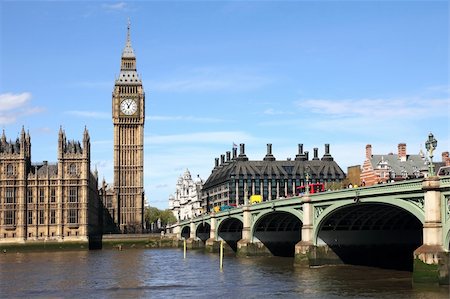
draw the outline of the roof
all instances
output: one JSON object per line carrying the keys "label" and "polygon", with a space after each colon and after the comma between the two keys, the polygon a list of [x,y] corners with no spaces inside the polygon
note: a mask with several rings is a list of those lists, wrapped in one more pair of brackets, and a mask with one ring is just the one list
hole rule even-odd
{"label": "roof", "polygon": [[32,164],[31,167],[31,173],[36,174],[37,172],[38,177],[42,177],[47,176],[47,171],[50,177],[51,176],[56,176],[58,173],[58,165],[56,164],[49,164],[43,163],[45,164]]}
{"label": "roof", "polygon": [[290,177],[298,179],[305,179],[307,171],[309,174],[311,179],[318,178],[337,180],[341,180],[345,178],[345,174],[335,161],[323,159],[325,160],[311,160],[303,161],[299,160],[271,161],[250,161],[234,160],[226,162],[219,166],[214,168],[211,174],[204,184],[203,189],[205,189],[222,184],[228,181],[232,176],[236,177],[243,176],[243,178],[247,178],[259,176],[261,178],[267,177],[272,178]]}
{"label": "roof", "polygon": [[415,172],[419,172],[426,171],[428,168],[426,160],[424,159],[422,155],[407,155],[405,160],[401,160],[397,154],[390,154],[386,155],[372,155],[370,161],[374,169],[380,168],[378,166],[386,165],[388,167],[389,171],[393,171],[396,175],[400,175],[405,172],[409,175],[414,175]]}

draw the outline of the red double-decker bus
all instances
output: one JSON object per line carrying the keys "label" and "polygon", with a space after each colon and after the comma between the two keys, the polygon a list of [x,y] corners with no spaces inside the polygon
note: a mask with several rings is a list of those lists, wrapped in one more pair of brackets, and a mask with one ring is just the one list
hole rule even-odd
{"label": "red double-decker bus", "polygon": [[[313,184],[308,184],[309,193],[311,194],[323,192],[325,191],[325,187],[324,183],[311,183]],[[304,194],[305,192],[305,186],[298,186],[297,188],[296,186],[297,194],[297,195]]]}

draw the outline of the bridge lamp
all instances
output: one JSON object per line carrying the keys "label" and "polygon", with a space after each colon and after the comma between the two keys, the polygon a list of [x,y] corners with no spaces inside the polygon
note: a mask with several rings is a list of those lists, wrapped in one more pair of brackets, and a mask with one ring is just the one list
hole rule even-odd
{"label": "bridge lamp", "polygon": [[425,145],[428,155],[430,161],[429,162],[429,176],[434,176],[434,166],[432,162],[433,155],[433,151],[436,149],[437,145],[437,141],[434,137],[432,133],[431,132],[428,136],[428,140],[425,143]]}

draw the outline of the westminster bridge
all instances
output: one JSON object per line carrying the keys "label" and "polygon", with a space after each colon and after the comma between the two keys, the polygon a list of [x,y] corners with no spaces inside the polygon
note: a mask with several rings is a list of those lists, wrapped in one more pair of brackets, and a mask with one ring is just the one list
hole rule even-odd
{"label": "westminster bridge", "polygon": [[293,256],[296,265],[306,267],[344,263],[407,270],[413,270],[413,281],[418,282],[436,282],[442,284],[449,284],[450,211],[450,176],[398,182],[367,187],[346,189],[273,200],[251,205],[246,205],[222,212],[206,214],[196,218],[179,222],[173,227],[179,241],[185,239],[188,248],[197,248],[204,247],[209,251],[216,251],[222,241],[239,256],[259,256],[263,255]]}

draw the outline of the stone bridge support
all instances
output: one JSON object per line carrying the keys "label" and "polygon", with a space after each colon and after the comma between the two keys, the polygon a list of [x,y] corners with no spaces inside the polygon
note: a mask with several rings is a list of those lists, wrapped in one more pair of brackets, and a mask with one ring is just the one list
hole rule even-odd
{"label": "stone bridge support", "polygon": [[252,216],[250,211],[250,207],[251,206],[247,205],[243,207],[243,220],[242,239],[238,241],[237,246],[237,256],[264,256],[271,255],[270,251],[266,248],[262,242],[258,241],[254,242],[251,229],[253,225],[252,220]]}
{"label": "stone bridge support", "polygon": [[186,241],[186,245],[188,249],[193,249],[202,248],[203,246],[203,242],[196,237],[196,226],[192,219],[191,221],[190,224],[190,235],[188,239]]}
{"label": "stone bridge support", "polygon": [[294,262],[296,266],[305,267],[316,266],[326,264],[342,264],[341,260],[327,245],[319,246],[314,245],[313,235],[314,231],[313,220],[313,207],[309,196],[305,196],[303,199],[303,214],[302,239],[295,247],[295,258]]}
{"label": "stone bridge support", "polygon": [[442,228],[443,219],[442,218],[440,183],[439,177],[430,177],[423,180],[424,199],[425,221],[423,228],[423,245],[414,251],[414,259],[413,282],[418,283],[430,283],[449,284],[449,253],[445,251],[443,246],[444,240]]}
{"label": "stone bridge support", "polygon": [[215,213],[211,213],[210,224],[210,235],[209,239],[207,239],[205,243],[205,247],[206,251],[213,253],[214,252],[218,252],[220,249],[220,243],[217,239],[216,237],[217,229],[217,219]]}

